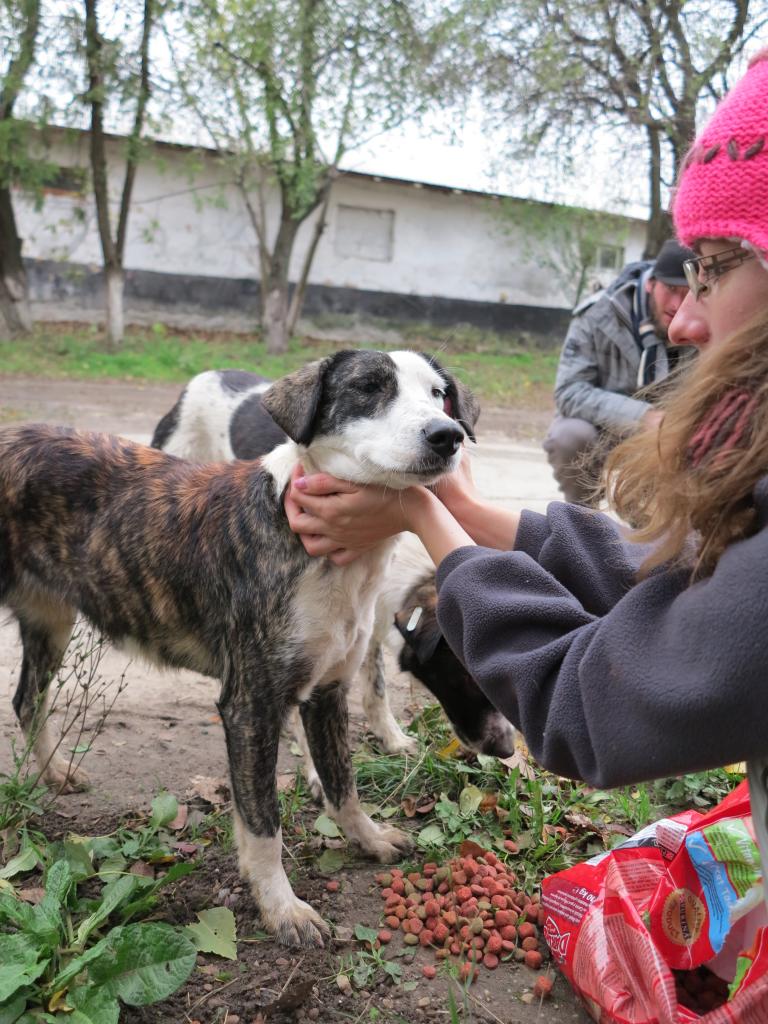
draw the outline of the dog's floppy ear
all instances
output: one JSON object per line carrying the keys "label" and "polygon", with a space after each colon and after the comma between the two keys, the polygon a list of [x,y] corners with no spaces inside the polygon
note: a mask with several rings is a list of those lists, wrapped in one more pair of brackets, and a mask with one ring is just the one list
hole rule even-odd
{"label": "dog's floppy ear", "polygon": [[419,663],[424,664],[433,656],[442,638],[442,634],[437,621],[434,607],[426,607],[419,605],[412,608],[405,608],[395,613],[395,625],[407,644],[412,648]]}
{"label": "dog's floppy ear", "polygon": [[333,359],[331,356],[318,361],[311,362],[300,369],[275,381],[262,397],[262,405],[278,425],[295,443],[308,445],[314,436],[315,422],[323,388],[324,377]]}
{"label": "dog's floppy ear", "polygon": [[443,379],[446,389],[445,412],[458,422],[462,426],[470,440],[476,441],[474,430],[480,414],[480,404],[474,395],[464,384],[457,380],[432,357],[428,357],[428,361]]}

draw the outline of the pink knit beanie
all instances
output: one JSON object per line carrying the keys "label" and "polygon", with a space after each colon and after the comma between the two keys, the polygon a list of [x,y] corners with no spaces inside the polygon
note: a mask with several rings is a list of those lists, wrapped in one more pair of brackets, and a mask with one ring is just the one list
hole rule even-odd
{"label": "pink knit beanie", "polygon": [[683,244],[690,246],[704,238],[723,238],[744,240],[757,250],[768,253],[768,48],[757,54],[745,75],[720,103],[708,123],[700,133],[684,161],[673,203],[673,215],[677,236]]}

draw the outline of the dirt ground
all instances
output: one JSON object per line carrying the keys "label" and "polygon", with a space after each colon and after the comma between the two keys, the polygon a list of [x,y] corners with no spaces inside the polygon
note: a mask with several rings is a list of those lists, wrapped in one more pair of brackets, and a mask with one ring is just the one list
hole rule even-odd
{"label": "dirt ground", "polygon": [[[424,950],[404,962],[404,978],[419,982],[412,991],[377,980],[369,989],[344,995],[335,984],[339,956],[360,950],[350,937],[355,923],[375,927],[380,921],[380,903],[373,882],[377,868],[358,859],[338,874],[342,889],[333,895],[325,890],[325,879],[312,870],[300,869],[294,886],[301,897],[310,899],[336,928],[337,938],[322,952],[297,954],[267,941],[240,944],[239,961],[221,981],[221,961],[204,956],[188,984],[169,1001],[143,1010],[125,1010],[123,1019],[138,1024],[166,1022],[252,1024],[262,1009],[268,1021],[449,1021],[445,980],[427,981],[419,973],[423,962],[432,962]],[[90,835],[108,830],[123,815],[145,811],[158,790],[167,789],[184,802],[196,777],[217,778],[227,775],[223,730],[216,711],[217,682],[190,673],[160,672],[109,650],[98,668],[102,679],[126,682],[101,732],[94,738],[84,766],[93,782],[89,792],[61,797],[50,826]],[[177,398],[178,386],[109,382],[79,382],[0,378],[0,423],[41,421],[116,432],[144,439]],[[524,1000],[537,976],[522,965],[507,963],[495,972],[485,971],[472,990],[468,1020],[506,1024],[575,1024],[589,1020],[562,978],[556,978],[553,999],[541,1005]],[[163,909],[166,919],[187,923],[194,920],[194,912],[221,901],[221,892],[235,893],[240,937],[252,934],[257,924],[249,894],[240,888],[235,857],[212,848],[205,852],[202,868],[186,879]],[[18,737],[10,701],[21,658],[15,624],[0,624],[0,695],[0,772],[10,768],[10,739]],[[545,409],[513,415],[506,410],[484,410],[482,424],[486,433],[528,440],[532,431],[542,436],[551,412]],[[406,722],[424,698],[396,668],[390,655],[387,663],[391,702],[396,715]],[[298,761],[286,742],[281,750],[279,771],[284,777],[295,771]],[[358,696],[351,699],[353,741],[365,728]]]}

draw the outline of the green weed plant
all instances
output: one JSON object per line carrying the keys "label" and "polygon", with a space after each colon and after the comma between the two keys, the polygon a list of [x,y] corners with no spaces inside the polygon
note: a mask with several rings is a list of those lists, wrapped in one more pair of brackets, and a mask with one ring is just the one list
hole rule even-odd
{"label": "green weed plant", "polygon": [[150,822],[138,830],[124,829],[109,837],[75,837],[48,845],[25,836],[22,847],[23,864],[16,858],[17,875],[38,863],[42,868],[42,899],[29,903],[7,877],[0,882],[0,1024],[37,1024],[43,1022],[82,1024],[118,1024],[121,1003],[142,1007],[166,998],[185,982],[195,965],[198,946],[185,931],[161,922],[137,920],[152,912],[159,890],[176,882],[195,869],[193,863],[173,862],[161,875],[149,877],[129,870],[139,856],[150,862],[168,858],[166,827],[179,811],[176,799],[163,793],[153,801]]}

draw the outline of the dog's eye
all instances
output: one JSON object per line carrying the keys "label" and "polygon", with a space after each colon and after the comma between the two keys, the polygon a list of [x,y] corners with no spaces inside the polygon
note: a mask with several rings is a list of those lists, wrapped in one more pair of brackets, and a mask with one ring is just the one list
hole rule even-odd
{"label": "dog's eye", "polygon": [[433,398],[441,399],[445,399],[445,392],[441,389],[437,387],[433,387],[431,393]]}
{"label": "dog's eye", "polygon": [[358,391],[367,394],[372,394],[378,391],[380,387],[380,382],[374,378],[370,378],[366,379],[365,378],[355,381],[355,386]]}

